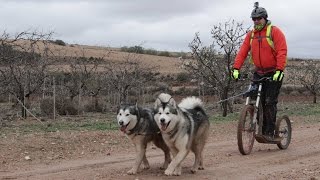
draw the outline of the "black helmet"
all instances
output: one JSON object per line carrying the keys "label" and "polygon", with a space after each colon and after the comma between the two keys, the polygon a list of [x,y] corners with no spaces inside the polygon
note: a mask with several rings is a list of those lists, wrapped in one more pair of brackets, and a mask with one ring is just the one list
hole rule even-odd
{"label": "black helmet", "polygon": [[255,2],[254,5],[254,9],[251,14],[251,18],[253,18],[262,17],[266,19],[268,16],[266,9],[262,7],[259,7],[259,2]]}

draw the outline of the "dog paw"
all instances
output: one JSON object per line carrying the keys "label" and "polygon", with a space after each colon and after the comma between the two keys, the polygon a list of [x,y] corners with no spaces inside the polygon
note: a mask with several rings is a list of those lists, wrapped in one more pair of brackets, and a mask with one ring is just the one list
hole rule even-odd
{"label": "dog paw", "polygon": [[182,174],[180,173],[173,173],[174,176],[180,176]]}
{"label": "dog paw", "polygon": [[181,174],[181,168],[176,168],[173,173],[173,175],[178,176],[182,175]]}
{"label": "dog paw", "polygon": [[141,167],[143,169],[149,169],[150,167],[150,165],[148,164],[142,164]]}
{"label": "dog paw", "polygon": [[170,176],[174,175],[173,172],[173,171],[166,169],[168,170],[165,170],[164,174],[168,176]]}
{"label": "dog paw", "polygon": [[198,171],[197,170],[196,168],[191,168],[191,173],[194,174]]}
{"label": "dog paw", "polygon": [[180,176],[181,174],[181,167],[179,166],[177,167],[172,171],[169,172],[168,170],[169,169],[165,170],[170,173],[168,173],[166,174],[166,172],[165,173],[166,175],[175,176]]}
{"label": "dog paw", "polygon": [[138,172],[136,170],[132,169],[126,172],[128,173],[126,174],[130,175],[134,175]]}
{"label": "dog paw", "polygon": [[165,175],[170,176],[180,176],[181,174],[181,169],[183,169],[179,166],[174,169],[173,170],[169,169],[165,170]]}
{"label": "dog paw", "polygon": [[162,170],[166,169],[167,168],[169,163],[165,163],[159,168]]}

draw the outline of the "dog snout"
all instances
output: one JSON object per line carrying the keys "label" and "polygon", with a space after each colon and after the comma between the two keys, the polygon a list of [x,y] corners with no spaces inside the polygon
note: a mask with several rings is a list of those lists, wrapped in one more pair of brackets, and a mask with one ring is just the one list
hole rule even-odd
{"label": "dog snout", "polygon": [[165,123],[165,119],[163,118],[161,118],[160,121],[161,123]]}
{"label": "dog snout", "polygon": [[119,125],[121,126],[125,123],[123,121],[119,121]]}

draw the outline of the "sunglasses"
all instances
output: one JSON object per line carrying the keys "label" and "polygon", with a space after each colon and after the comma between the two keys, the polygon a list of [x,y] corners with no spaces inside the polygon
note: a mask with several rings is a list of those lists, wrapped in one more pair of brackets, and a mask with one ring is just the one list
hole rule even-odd
{"label": "sunglasses", "polygon": [[251,19],[254,21],[259,21],[263,18],[261,17],[256,17]]}

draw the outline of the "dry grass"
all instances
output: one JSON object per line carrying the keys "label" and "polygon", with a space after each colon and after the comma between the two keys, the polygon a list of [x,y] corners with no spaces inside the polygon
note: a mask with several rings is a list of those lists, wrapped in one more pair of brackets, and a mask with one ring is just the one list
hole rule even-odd
{"label": "dry grass", "polygon": [[[75,44],[63,46],[51,43],[47,43],[45,46],[43,43],[37,43],[37,47],[38,51],[42,51],[43,52],[46,48],[50,50],[53,56],[68,57],[86,57],[103,58],[107,60],[116,61],[125,61],[128,57],[133,55],[131,52],[131,54],[126,52],[121,52],[119,48],[101,47],[96,46],[80,45],[75,45]],[[168,57],[152,55],[144,54],[134,54],[135,59],[139,60],[142,64],[151,67],[159,67],[159,72],[162,74],[176,74],[185,71],[179,67],[182,61],[178,58],[174,57]],[[30,41],[22,41],[15,42],[18,44],[26,47],[30,46]],[[55,65],[62,69],[63,65]]]}
{"label": "dry grass", "polygon": [[[104,57],[107,59],[114,61],[124,61],[129,56],[133,54],[131,54],[126,52],[122,52],[118,49],[105,47],[100,47],[88,46],[78,45],[73,47],[67,46],[66,46],[64,50],[67,50],[68,54],[67,55],[73,56],[77,56],[81,51],[85,57]],[[138,59],[143,65],[150,66],[154,66],[159,67],[159,72],[165,74],[175,74],[180,72],[184,71],[179,67],[181,63],[181,60],[175,57],[166,57],[153,55],[143,54],[135,54],[135,59]]]}

